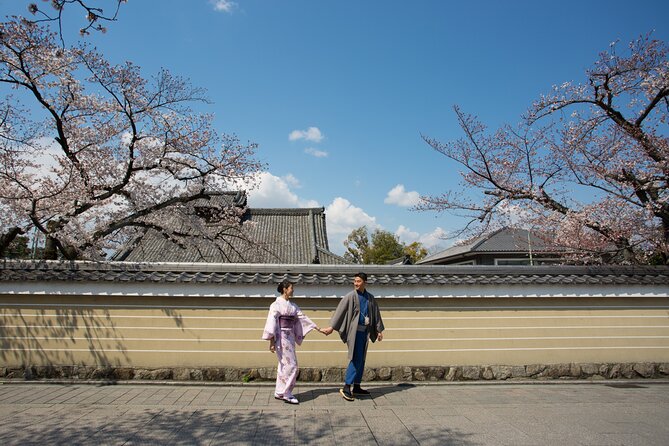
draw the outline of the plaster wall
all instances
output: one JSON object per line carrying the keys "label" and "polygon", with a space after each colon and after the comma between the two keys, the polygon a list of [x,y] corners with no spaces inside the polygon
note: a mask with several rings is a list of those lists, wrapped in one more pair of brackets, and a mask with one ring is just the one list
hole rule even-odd
{"label": "plaster wall", "polygon": [[[426,296],[444,294],[428,290],[415,297],[389,297],[403,294],[380,288],[376,292],[386,327],[384,342],[370,344],[367,365],[371,367],[392,366],[509,365],[587,363],[669,362],[669,298],[657,289],[628,291],[618,296],[591,290],[590,295],[564,290],[525,291],[528,296],[498,288],[480,292],[483,297]],[[63,293],[33,292],[0,293],[0,365],[10,367],[29,365],[108,365],[116,367],[273,367],[277,357],[268,351],[268,343],[260,339],[268,308],[274,298],[260,290],[255,296],[234,297],[234,289],[222,296],[203,296],[193,292],[180,295],[131,295],[127,292],[101,294],[68,292]],[[344,367],[346,360],[345,346],[335,333],[328,337],[312,331],[297,352],[301,367]],[[295,301],[320,326],[325,326],[339,299],[333,290],[304,294]]]}

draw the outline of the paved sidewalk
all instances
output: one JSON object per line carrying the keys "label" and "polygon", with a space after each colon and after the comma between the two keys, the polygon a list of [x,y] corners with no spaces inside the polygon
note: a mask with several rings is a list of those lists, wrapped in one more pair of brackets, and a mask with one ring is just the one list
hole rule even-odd
{"label": "paved sidewalk", "polygon": [[0,445],[90,444],[95,445],[215,445],[220,444],[297,445],[308,444],[331,445],[669,445],[669,382],[634,382],[521,384],[512,383],[496,384],[382,385],[370,386],[371,398],[347,402],[340,397],[337,386],[300,385],[295,392],[302,403],[297,407],[273,399],[271,385],[224,386],[220,385],[133,384],[111,385],[16,383],[0,384]]}

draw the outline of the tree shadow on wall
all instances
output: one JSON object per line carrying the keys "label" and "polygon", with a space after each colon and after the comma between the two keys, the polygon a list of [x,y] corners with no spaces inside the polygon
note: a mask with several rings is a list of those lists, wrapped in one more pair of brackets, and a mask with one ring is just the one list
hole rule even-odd
{"label": "tree shadow on wall", "polygon": [[[109,367],[122,365],[123,362],[127,363],[128,357],[123,337],[119,332],[108,310],[102,309],[63,309],[46,307],[38,309],[28,308],[7,308],[0,310],[0,359],[6,364],[20,364],[24,366],[58,364],[98,366]],[[87,352],[91,358],[90,364],[84,363],[74,355],[79,352]]]}

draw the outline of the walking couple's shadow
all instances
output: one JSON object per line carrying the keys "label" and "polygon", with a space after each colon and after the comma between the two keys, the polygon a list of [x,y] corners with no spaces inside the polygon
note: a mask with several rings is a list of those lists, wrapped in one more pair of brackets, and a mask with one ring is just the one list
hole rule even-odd
{"label": "walking couple's shadow", "polygon": [[[416,386],[414,384],[406,383],[397,383],[399,384],[365,387],[371,394],[368,396],[356,396],[356,399],[364,400],[367,399],[373,399],[376,397],[385,396],[396,392],[400,392]],[[335,394],[339,396],[340,385],[336,387],[328,387],[312,389],[310,390],[301,392],[295,395],[300,402],[306,402],[317,399],[318,397],[326,395]]]}

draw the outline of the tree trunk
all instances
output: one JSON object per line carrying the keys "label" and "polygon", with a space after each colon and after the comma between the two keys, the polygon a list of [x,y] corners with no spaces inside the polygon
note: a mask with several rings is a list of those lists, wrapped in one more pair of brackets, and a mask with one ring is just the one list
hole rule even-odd
{"label": "tree trunk", "polygon": [[11,243],[16,237],[16,236],[20,234],[24,234],[23,230],[17,227],[13,227],[8,230],[8,232],[0,236],[0,257],[5,257],[8,248]]}
{"label": "tree trunk", "polygon": [[46,236],[45,247],[43,253],[43,260],[57,260],[57,240],[50,236]]}

